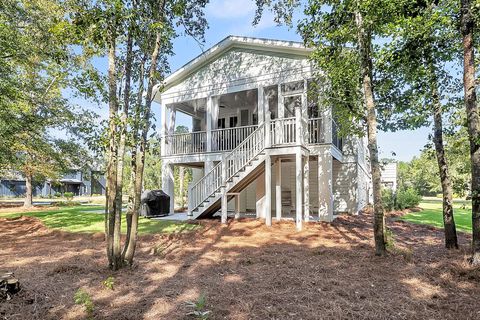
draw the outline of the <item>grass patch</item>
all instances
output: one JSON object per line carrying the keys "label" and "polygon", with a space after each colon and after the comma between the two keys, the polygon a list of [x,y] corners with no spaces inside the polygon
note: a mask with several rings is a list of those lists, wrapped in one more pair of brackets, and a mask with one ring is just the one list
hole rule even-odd
{"label": "grass patch", "polygon": [[[418,224],[422,224],[434,226],[443,229],[442,205],[442,201],[440,200],[423,200],[419,205],[422,211],[409,213],[400,218],[402,220]],[[454,217],[457,230],[462,232],[471,233],[472,229],[471,212],[471,207],[470,202],[461,200],[462,201],[454,201]],[[465,208],[461,207],[465,206]]]}
{"label": "grass patch", "polygon": [[[102,214],[103,206],[76,206],[74,207],[56,208],[51,210],[11,213],[0,213],[0,217],[9,218],[17,217],[21,215],[35,217],[41,220],[49,228],[72,232],[84,232],[89,233],[104,232],[104,215]],[[159,220],[153,220],[141,217],[140,216],[138,230],[139,234],[171,233],[175,232],[192,231],[200,226],[183,222]],[[126,232],[126,224],[125,217],[123,214],[122,219],[122,232]]]}

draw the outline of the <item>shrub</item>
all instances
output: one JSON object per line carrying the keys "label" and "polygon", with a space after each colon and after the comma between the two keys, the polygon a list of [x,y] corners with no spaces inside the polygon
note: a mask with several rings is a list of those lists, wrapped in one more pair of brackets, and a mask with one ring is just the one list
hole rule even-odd
{"label": "shrub", "polygon": [[74,300],[75,304],[79,305],[83,305],[87,314],[90,319],[92,315],[94,310],[94,305],[91,296],[84,290],[80,288],[75,292],[74,296]]}
{"label": "shrub", "polygon": [[402,189],[398,190],[396,194],[390,189],[386,188],[382,190],[382,198],[384,207],[386,211],[398,210],[402,210],[415,207],[419,204],[421,200],[421,196],[412,188]]}
{"label": "shrub", "polygon": [[384,207],[386,211],[392,211],[395,207],[395,199],[394,194],[392,190],[388,188],[384,188],[383,190],[382,188],[382,199]]}
{"label": "shrub", "polygon": [[61,193],[57,192],[55,192],[53,196],[55,198],[59,198],[63,195]]}
{"label": "shrub", "polygon": [[396,195],[396,201],[395,208],[401,210],[409,208],[413,208],[419,204],[421,200],[421,196],[412,188],[406,188],[408,189],[399,190]]}
{"label": "shrub", "polygon": [[105,280],[103,282],[104,287],[108,288],[106,289],[114,290],[114,283],[115,281],[113,276],[110,276]]}
{"label": "shrub", "polygon": [[73,199],[74,195],[74,193],[72,192],[66,192],[65,191],[64,196],[68,201],[71,201]]}
{"label": "shrub", "polygon": [[206,310],[206,299],[204,295],[205,294],[201,294],[197,301],[193,302],[194,301],[187,301],[187,306],[193,309],[194,310],[188,313],[187,312],[187,316],[193,316],[198,319],[206,320],[209,319],[209,315],[211,312],[210,310]]}
{"label": "shrub", "polygon": [[60,201],[55,203],[55,205],[59,207],[69,207],[80,206],[81,204],[80,202],[76,201]]}

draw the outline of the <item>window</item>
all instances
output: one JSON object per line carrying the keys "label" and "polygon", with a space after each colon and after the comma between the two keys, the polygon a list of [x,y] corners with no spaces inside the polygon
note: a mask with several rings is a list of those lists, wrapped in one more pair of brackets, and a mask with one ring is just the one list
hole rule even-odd
{"label": "window", "polygon": [[290,95],[302,93],[304,89],[304,81],[302,80],[303,81],[299,81],[288,83],[282,84],[281,86],[282,94],[285,95]]}
{"label": "window", "polygon": [[238,120],[237,116],[233,116],[229,118],[229,127],[232,128],[237,126]]}
{"label": "window", "polygon": [[240,111],[240,120],[241,126],[248,126],[249,124],[249,110],[245,109]]}
{"label": "window", "polygon": [[225,127],[225,118],[220,118],[219,120],[218,118],[217,124],[217,128],[220,129],[224,129]]}

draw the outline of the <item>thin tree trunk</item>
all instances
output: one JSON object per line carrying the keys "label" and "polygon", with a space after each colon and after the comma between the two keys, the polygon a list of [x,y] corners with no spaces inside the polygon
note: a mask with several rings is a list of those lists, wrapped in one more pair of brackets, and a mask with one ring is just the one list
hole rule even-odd
{"label": "thin tree trunk", "polygon": [[33,197],[32,178],[32,174],[28,172],[26,172],[25,175],[26,186],[26,190],[25,199],[23,207],[26,208],[30,208],[33,206],[32,202]]}
{"label": "thin tree trunk", "polygon": [[107,254],[110,268],[116,270],[120,268],[121,264],[121,255],[119,254],[120,246],[120,237],[121,217],[116,209],[117,183],[117,168],[118,158],[117,129],[116,120],[118,109],[118,105],[116,93],[117,88],[116,77],[116,45],[115,34],[111,31],[109,34],[108,49],[108,75],[109,97],[109,126],[108,135],[109,139],[108,152],[107,177],[107,197],[108,221]]}
{"label": "thin tree trunk", "polygon": [[366,31],[363,22],[363,18],[360,12],[356,12],[356,21],[358,42],[361,58],[361,72],[365,103],[367,111],[367,121],[368,147],[370,155],[370,160],[373,188],[374,216],[374,228],[375,254],[381,256],[385,255],[386,251],[385,242],[385,234],[384,230],[385,226],[384,213],[381,191],[381,174],[380,165],[378,157],[377,134],[377,123],[375,105],[372,82],[372,69],[373,67],[371,55],[371,35],[369,31]]}
{"label": "thin tree trunk", "polygon": [[116,210],[121,210],[122,205],[123,185],[124,163],[125,151],[126,147],[127,125],[127,121],[129,114],[130,93],[131,83],[132,62],[133,58],[133,41],[132,36],[130,31],[127,37],[127,48],[125,68],[125,85],[123,97],[123,112],[121,118],[121,128],[119,141],[118,158],[117,179],[117,183]]}
{"label": "thin tree trunk", "polygon": [[[142,133],[140,141],[136,174],[135,181],[135,193],[133,213],[132,214],[130,242],[125,252],[125,261],[131,265],[133,261],[136,246],[138,227],[138,220],[143,179],[145,160],[145,156],[147,145],[148,132],[150,128],[152,98],[153,94],[153,89],[156,81],[155,77],[161,45],[161,33],[157,32],[155,43],[151,58],[151,63],[148,78],[148,85],[145,100],[144,112],[142,122]],[[166,1],[162,1],[160,8],[162,13]],[[159,19],[163,19],[163,14],[161,14]]]}
{"label": "thin tree trunk", "polygon": [[461,0],[461,30],[463,39],[463,55],[464,71],[463,75],[464,87],[464,98],[467,117],[469,138],[470,142],[471,170],[472,177],[471,184],[472,206],[472,256],[471,260],[473,265],[480,265],[480,118],[476,100],[475,83],[475,68],[474,45],[474,35],[475,25],[471,10],[472,4],[470,0]]}
{"label": "thin tree trunk", "polygon": [[[134,217],[134,212],[138,212],[140,207],[140,200],[136,193],[137,162],[137,152],[139,136],[139,125],[142,103],[144,87],[144,74],[146,59],[145,55],[142,60],[139,78],[139,86],[135,108],[132,132],[131,164],[131,176],[129,186],[129,192],[128,207],[126,217],[126,221],[127,227],[125,245],[122,254],[124,262],[130,265],[133,263],[133,253],[128,249],[135,246],[136,240],[132,239],[132,228]],[[130,259],[128,262],[126,259],[127,251]],[[138,219],[138,213],[135,219]]]}
{"label": "thin tree trunk", "polygon": [[133,50],[132,27],[131,27],[127,36],[127,43],[125,69],[125,85],[123,97],[123,110],[120,123],[120,134],[118,146],[118,155],[116,172],[117,176],[116,179],[115,210],[115,222],[118,227],[115,230],[114,240],[115,242],[115,259],[119,261],[117,268],[119,268],[123,265],[123,261],[121,249],[121,219],[122,211],[123,189],[124,160],[126,147],[127,125],[127,121],[129,112],[130,94],[131,74],[132,70]]}
{"label": "thin tree trunk", "polygon": [[[447,160],[445,154],[443,139],[443,130],[442,109],[438,89],[438,82],[435,73],[433,63],[429,61],[430,83],[432,92],[433,108],[434,130],[433,142],[434,142],[442,189],[443,197],[443,216],[445,240],[445,246],[449,249],[458,247],[456,228],[452,201],[453,195]],[[426,58],[430,61],[430,56]]]}

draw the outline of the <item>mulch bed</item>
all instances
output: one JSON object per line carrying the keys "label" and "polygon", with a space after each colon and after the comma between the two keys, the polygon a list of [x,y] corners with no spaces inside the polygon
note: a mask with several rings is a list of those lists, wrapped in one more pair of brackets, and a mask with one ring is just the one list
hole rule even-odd
{"label": "mulch bed", "polygon": [[[204,295],[210,319],[480,319],[480,270],[467,265],[470,236],[459,233],[461,249],[452,251],[444,250],[441,230],[390,219],[388,225],[394,235],[395,249],[386,257],[373,256],[371,217],[369,213],[358,216],[343,216],[330,223],[308,223],[303,232],[296,232],[293,222],[276,223],[269,229],[261,221],[246,219],[231,221],[224,227],[217,221],[202,221],[204,229],[188,234],[142,236],[136,256],[136,267],[112,273],[106,268],[105,243],[100,235],[66,233],[47,229],[36,218],[0,219],[0,271],[12,271],[20,281],[23,289],[9,301],[0,302],[0,319],[79,319],[91,317],[97,319],[194,319],[187,301],[196,301]],[[80,287],[90,294],[94,305],[93,313],[87,314],[84,307],[74,304],[73,296]],[[102,282],[110,276],[114,278],[113,290],[105,287]]]}

